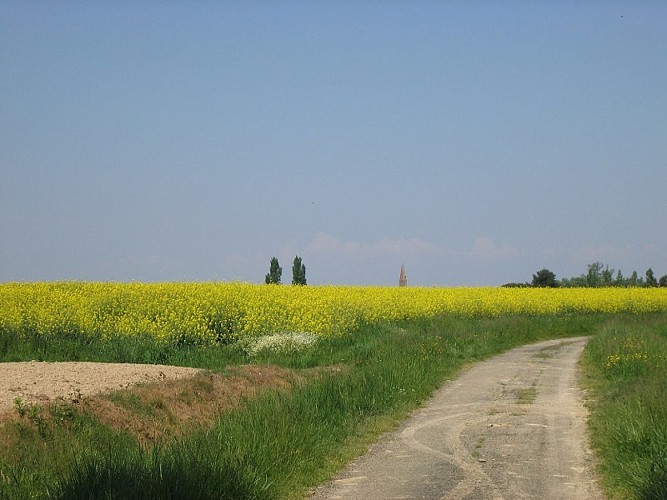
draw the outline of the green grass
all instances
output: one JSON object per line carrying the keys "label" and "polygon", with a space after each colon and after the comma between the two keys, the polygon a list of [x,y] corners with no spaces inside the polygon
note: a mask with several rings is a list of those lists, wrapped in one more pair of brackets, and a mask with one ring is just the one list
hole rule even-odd
{"label": "green grass", "polygon": [[82,333],[78,334],[50,335],[30,334],[20,337],[13,332],[4,332],[0,330],[0,362],[23,361],[92,361],[130,363],[165,364],[179,366],[190,366],[218,370],[225,366],[246,362],[247,358],[240,349],[228,348],[223,344],[211,346],[177,345],[161,343],[150,335],[138,336],[119,336],[107,338]]}
{"label": "green grass", "polygon": [[[604,315],[555,316],[483,318],[460,318],[450,317],[399,324],[366,326],[352,335],[322,340],[297,354],[270,350],[250,359],[235,345],[221,345],[216,349],[191,347],[167,350],[160,362],[217,368],[250,361],[297,368],[340,366],[340,370],[326,370],[288,392],[271,391],[248,401],[244,406],[219,418],[213,426],[188,433],[175,441],[145,450],[131,434],[106,428],[84,414],[74,413],[61,423],[49,418],[49,432],[40,434],[33,423],[23,418],[13,429],[0,451],[0,498],[227,498],[246,499],[303,498],[309,490],[326,480],[385,431],[392,428],[429,397],[444,381],[465,365],[519,345],[546,339],[590,334],[618,320]],[[75,350],[79,359],[120,361],[118,352],[128,352],[134,362],[159,348],[142,338],[140,345],[122,344],[122,338],[114,348],[87,347],[76,350],[76,338],[70,346],[63,340],[57,350],[60,356]],[[6,356],[15,356],[20,351],[31,360],[28,348],[7,343]],[[128,397],[124,405],[141,413],[147,410]],[[642,322],[623,316],[619,324]],[[40,352],[51,355],[46,345]]]}
{"label": "green grass", "polygon": [[663,314],[611,320],[605,324],[587,346],[582,361],[587,376],[586,383],[591,401],[590,429],[593,445],[598,454],[604,487],[609,498],[638,499],[667,499],[667,318]]}

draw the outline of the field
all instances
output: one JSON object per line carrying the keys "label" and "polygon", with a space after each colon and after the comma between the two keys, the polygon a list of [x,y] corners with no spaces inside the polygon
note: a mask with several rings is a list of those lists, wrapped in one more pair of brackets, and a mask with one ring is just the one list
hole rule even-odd
{"label": "field", "polygon": [[10,284],[0,285],[0,331],[19,336],[48,336],[78,335],[105,338],[130,335],[149,335],[162,342],[178,345],[202,345],[233,341],[245,337],[288,332],[309,332],[319,336],[339,335],[354,331],[362,325],[391,321],[431,318],[443,315],[492,317],[504,315],[527,315],[590,313],[643,313],[667,310],[667,290],[656,288],[554,289],[468,288],[430,288],[270,286],[235,283],[198,283],[125,284],[65,282],[64,283]]}
{"label": "field", "polygon": [[[62,401],[42,408],[16,401],[14,415],[0,426],[0,498],[180,498],[300,498],[362,450],[382,432],[392,428],[462,366],[515,346],[544,339],[586,335],[593,336],[583,364],[593,401],[591,424],[608,493],[613,498],[661,498],[667,473],[665,423],[658,409],[662,407],[667,349],[667,289],[568,289],[301,287],[237,284],[126,284],[69,282],[0,284],[0,361],[43,360],[75,360],[160,363],[208,368],[210,376],[180,384],[123,391],[88,401]],[[231,380],[242,389],[234,405],[221,402]],[[254,387],[259,372],[280,374],[270,383]],[[104,418],[111,413],[124,415],[123,426],[110,425]],[[627,465],[618,470],[615,454]],[[206,414],[205,420],[193,420],[192,414]]]}

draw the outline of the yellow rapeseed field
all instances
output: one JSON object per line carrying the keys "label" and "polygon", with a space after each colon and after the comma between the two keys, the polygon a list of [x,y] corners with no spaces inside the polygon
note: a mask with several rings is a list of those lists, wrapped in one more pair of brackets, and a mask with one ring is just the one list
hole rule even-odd
{"label": "yellow rapeseed field", "polygon": [[352,331],[361,324],[443,315],[482,316],[556,314],[602,312],[622,312],[641,313],[667,310],[667,288],[542,289],[538,288],[451,288],[259,285],[243,283],[114,283],[56,282],[52,283],[16,283],[0,284],[0,332],[11,332],[21,335],[57,335],[78,334],[102,336],[149,334],[167,342],[195,344],[232,340],[236,338],[286,332],[310,332],[323,336]]}

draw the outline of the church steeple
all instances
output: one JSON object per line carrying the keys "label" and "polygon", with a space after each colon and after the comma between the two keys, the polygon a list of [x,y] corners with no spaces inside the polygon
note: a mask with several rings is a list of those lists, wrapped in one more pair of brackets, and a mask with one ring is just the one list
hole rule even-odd
{"label": "church steeple", "polygon": [[401,265],[401,267],[399,279],[399,287],[406,287],[407,285],[407,279],[404,267],[404,265]]}

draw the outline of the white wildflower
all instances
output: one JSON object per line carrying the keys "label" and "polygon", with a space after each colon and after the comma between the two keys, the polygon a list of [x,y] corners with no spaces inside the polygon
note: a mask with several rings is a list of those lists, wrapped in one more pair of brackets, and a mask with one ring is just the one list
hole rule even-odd
{"label": "white wildflower", "polygon": [[246,338],[239,341],[241,347],[249,356],[255,356],[263,352],[286,353],[296,353],[304,350],[312,346],[317,342],[318,338],[315,334],[308,332],[288,332],[252,338]]}

